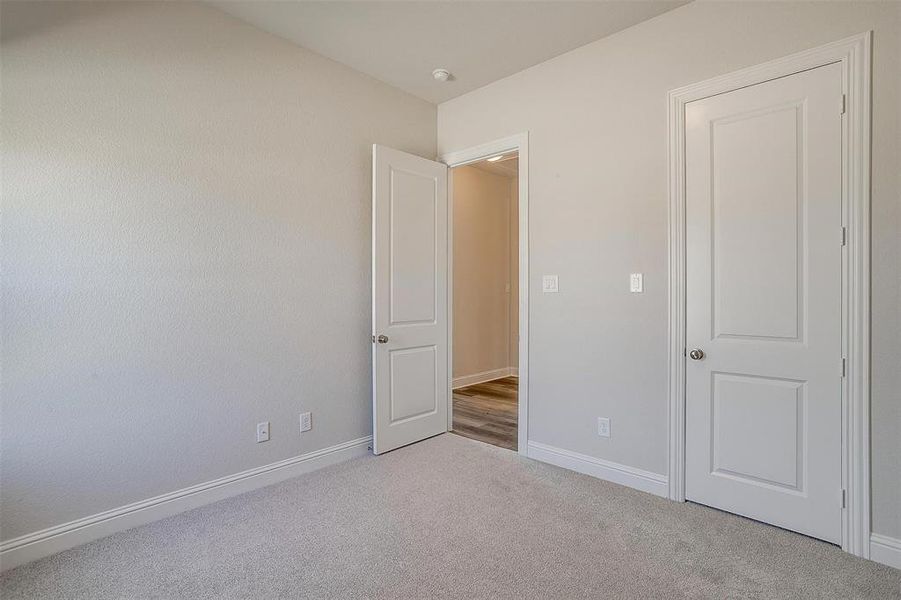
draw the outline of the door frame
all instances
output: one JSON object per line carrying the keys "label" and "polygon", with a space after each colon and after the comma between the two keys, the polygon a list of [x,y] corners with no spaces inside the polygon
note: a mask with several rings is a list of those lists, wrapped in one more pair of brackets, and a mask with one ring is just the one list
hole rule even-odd
{"label": "door frame", "polygon": [[[519,231],[518,242],[519,248],[518,281],[519,295],[518,388],[517,392],[518,412],[517,426],[518,430],[517,447],[519,455],[526,456],[528,444],[528,405],[529,357],[528,353],[529,331],[529,241],[528,210],[529,199],[528,176],[528,132],[524,132],[462,150],[444,153],[437,159],[450,169],[483,160],[502,153],[518,151],[518,208]],[[453,173],[449,170],[448,183],[448,394],[448,432],[453,428],[453,235]]]}
{"label": "door frame", "polygon": [[842,263],[842,363],[835,368],[844,370],[842,393],[842,492],[835,502],[843,502],[842,521],[842,550],[869,559],[870,516],[870,222],[871,49],[872,31],[864,33],[792,55],[674,90],[668,93],[669,195],[668,375],[669,439],[668,475],[669,499],[685,502],[686,285],[685,146],[685,104],[693,101],[834,63],[842,65],[844,99],[842,129],[842,219],[844,232],[835,232],[838,244],[840,234],[846,235]]}

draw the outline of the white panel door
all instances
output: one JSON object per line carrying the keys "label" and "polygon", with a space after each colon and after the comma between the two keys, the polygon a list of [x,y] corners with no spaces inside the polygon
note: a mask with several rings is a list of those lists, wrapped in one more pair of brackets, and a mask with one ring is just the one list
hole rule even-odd
{"label": "white panel door", "polygon": [[373,451],[379,454],[446,431],[448,405],[447,304],[448,272],[447,167],[443,164],[374,144],[373,154]]}
{"label": "white panel door", "polygon": [[834,64],[686,104],[687,365],[686,381],[686,498],[836,543],[841,543],[841,405],[842,375],[841,335],[842,187],[842,76],[840,64]]}

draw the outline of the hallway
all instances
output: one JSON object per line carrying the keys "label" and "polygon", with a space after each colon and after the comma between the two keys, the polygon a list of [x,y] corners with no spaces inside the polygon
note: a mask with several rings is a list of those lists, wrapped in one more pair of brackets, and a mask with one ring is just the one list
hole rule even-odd
{"label": "hallway", "polygon": [[518,378],[513,376],[503,378],[453,390],[453,433],[490,444],[512,450],[517,450]]}

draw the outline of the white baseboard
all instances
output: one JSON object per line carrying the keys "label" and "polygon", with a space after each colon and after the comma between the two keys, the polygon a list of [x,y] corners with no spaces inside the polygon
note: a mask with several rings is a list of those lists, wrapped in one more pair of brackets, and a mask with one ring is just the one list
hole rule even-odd
{"label": "white baseboard", "polygon": [[334,464],[367,454],[372,437],[368,436],[245,471],[123,506],[12,539],[0,542],[0,572],[34,560],[128,529],[207,504],[269,485]]}
{"label": "white baseboard", "polygon": [[874,533],[870,537],[870,559],[876,562],[893,567],[897,569],[901,569],[901,539],[894,538]]}
{"label": "white baseboard", "polygon": [[665,476],[559,448],[536,442],[528,441],[527,457],[531,458],[636,489],[662,497],[668,497],[667,477]]}
{"label": "white baseboard", "polygon": [[503,368],[491,370],[454,378],[452,382],[452,388],[455,389],[502,378],[510,376],[518,376],[518,368],[512,367],[505,367]]}

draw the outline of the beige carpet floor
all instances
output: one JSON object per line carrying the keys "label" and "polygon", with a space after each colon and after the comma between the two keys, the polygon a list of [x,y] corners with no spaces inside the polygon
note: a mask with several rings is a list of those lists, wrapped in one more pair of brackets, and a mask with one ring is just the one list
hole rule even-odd
{"label": "beige carpet floor", "polygon": [[852,557],[825,543],[697,505],[676,503],[520,457],[515,453],[453,435],[445,435],[377,457],[365,457],[121,533],[9,571],[0,578],[2,600],[27,599],[188,598],[718,598],[869,598],[883,600],[901,598],[901,571]]}

